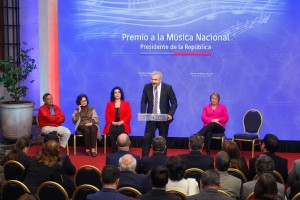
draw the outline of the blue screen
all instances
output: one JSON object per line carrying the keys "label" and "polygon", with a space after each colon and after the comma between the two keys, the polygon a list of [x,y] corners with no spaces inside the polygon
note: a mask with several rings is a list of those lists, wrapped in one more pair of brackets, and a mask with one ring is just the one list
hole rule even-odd
{"label": "blue screen", "polygon": [[59,43],[60,87],[61,106],[67,117],[65,125],[73,130],[71,115],[76,107],[75,101],[78,94],[84,93],[88,95],[91,106],[94,106],[101,119],[100,126],[102,130],[105,123],[105,107],[110,98],[111,89],[115,86],[120,86],[124,91],[126,100],[130,102],[132,113],[132,136],[140,136],[144,134],[145,122],[136,120],[140,109],[140,101],[144,85],[150,82],[152,70],[162,71],[163,76],[162,81],[172,85],[178,99],[178,107],[169,131],[169,137],[188,137],[202,128],[201,114],[203,106],[210,102],[209,96],[213,92],[217,92],[221,95],[220,103],[226,104],[229,114],[229,120],[226,125],[226,136],[230,138],[236,133],[243,132],[242,117],[248,109],[255,108],[261,111],[263,118],[261,134],[274,133],[282,140],[300,140],[299,96],[300,54],[300,1],[260,0],[225,0],[219,1],[197,0],[176,0],[172,1],[150,0],[116,0],[112,1],[98,0],[65,0],[59,2]]}

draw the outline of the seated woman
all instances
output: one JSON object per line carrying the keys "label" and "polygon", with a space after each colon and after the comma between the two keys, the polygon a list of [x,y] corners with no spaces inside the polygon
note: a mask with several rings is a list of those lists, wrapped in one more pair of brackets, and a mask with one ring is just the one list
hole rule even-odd
{"label": "seated woman", "polygon": [[38,151],[36,155],[32,158],[30,162],[23,182],[34,195],[37,191],[38,187],[43,183],[47,181],[53,181],[62,184],[62,171],[61,167],[62,165],[61,161],[60,148],[59,150],[60,145],[59,143],[53,140],[51,140],[44,144],[41,151]]}
{"label": "seated woman", "polygon": [[224,133],[225,129],[225,125],[228,120],[229,119],[227,110],[224,104],[219,104],[220,99],[220,95],[215,92],[210,95],[210,99],[211,103],[207,105],[203,108],[202,117],[202,121],[204,122],[204,126],[203,127],[197,134],[204,137],[205,139],[205,145],[207,154],[210,155],[211,142],[211,138],[213,133]]}
{"label": "seated woman", "polygon": [[95,146],[96,148],[97,135],[100,135],[100,130],[98,126],[99,120],[99,118],[94,108],[90,106],[89,105],[89,101],[87,95],[83,94],[81,94],[77,97],[76,102],[77,106],[78,104],[78,108],[75,109],[73,114],[72,115],[72,120],[75,125],[75,129],[82,132],[84,138],[85,150],[85,154],[88,156],[96,157],[96,151]]}
{"label": "seated woman", "polygon": [[185,169],[186,171],[186,166],[183,159],[178,156],[172,156],[167,160],[166,165],[167,170],[168,168],[169,174],[169,178],[168,182],[166,186],[166,191],[171,190],[176,190],[180,191],[184,193],[188,196],[194,195],[199,193],[199,186],[196,180],[192,178],[185,179],[184,177]]}
{"label": "seated woman", "polygon": [[117,151],[117,147],[116,144],[117,138],[121,133],[125,133],[129,134],[131,131],[130,123],[131,119],[131,110],[129,102],[125,101],[124,99],[125,99],[123,90],[119,87],[114,87],[111,91],[110,100],[107,104],[105,112],[106,119],[106,123],[104,128],[103,133],[109,135],[110,137],[111,144],[112,150],[113,153]]}
{"label": "seated woman", "polygon": [[229,140],[225,140],[223,144],[223,150],[229,154],[230,158],[230,167],[233,168],[240,170],[248,179],[248,168],[246,160],[244,157],[241,157],[240,151],[238,146],[236,142]]}
{"label": "seated woman", "polygon": [[261,174],[255,185],[254,190],[254,199],[257,200],[277,200],[280,198],[277,196],[278,190],[276,180],[272,174],[268,173]]}
{"label": "seated woman", "polygon": [[15,144],[14,143],[11,150],[8,154],[4,159],[3,165],[6,161],[10,160],[14,160],[17,161],[22,164],[25,168],[27,168],[29,164],[31,158],[27,155],[27,152],[29,148],[30,142],[28,138],[23,136],[17,140]]}

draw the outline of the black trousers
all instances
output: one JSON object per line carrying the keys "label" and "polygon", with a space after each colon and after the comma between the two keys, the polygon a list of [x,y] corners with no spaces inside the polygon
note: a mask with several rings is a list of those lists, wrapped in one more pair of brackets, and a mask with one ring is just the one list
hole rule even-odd
{"label": "black trousers", "polygon": [[113,153],[117,151],[118,150],[117,147],[116,143],[117,139],[117,138],[120,134],[125,132],[125,130],[124,125],[117,126],[113,125],[111,125],[110,128],[109,132],[111,145],[112,151]]}
{"label": "black trousers", "polygon": [[158,128],[159,131],[159,135],[163,137],[167,140],[169,126],[170,122],[169,121],[155,122],[151,121],[147,121],[146,124],[144,136],[142,142],[142,157],[148,157],[149,155],[152,140],[155,136],[155,133]]}
{"label": "black trousers", "polygon": [[212,122],[201,129],[198,133],[201,136],[205,138],[205,143],[206,151],[209,152],[210,152],[211,147],[212,135],[214,133],[224,133],[225,129],[219,124],[215,122]]}
{"label": "black trousers", "polygon": [[96,125],[88,126],[83,125],[79,125],[77,129],[82,132],[84,140],[86,150],[87,149],[95,148],[96,144],[97,136],[98,127]]}

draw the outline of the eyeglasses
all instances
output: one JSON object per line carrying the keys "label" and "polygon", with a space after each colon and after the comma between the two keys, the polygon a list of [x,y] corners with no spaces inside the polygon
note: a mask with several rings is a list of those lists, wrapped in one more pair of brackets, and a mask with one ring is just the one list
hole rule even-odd
{"label": "eyeglasses", "polygon": [[82,100],[79,102],[87,102],[87,100]]}

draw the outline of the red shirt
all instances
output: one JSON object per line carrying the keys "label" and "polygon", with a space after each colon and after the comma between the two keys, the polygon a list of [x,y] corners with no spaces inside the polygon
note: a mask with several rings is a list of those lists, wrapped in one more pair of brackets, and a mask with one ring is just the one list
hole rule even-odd
{"label": "red shirt", "polygon": [[53,106],[55,114],[56,115],[51,115],[50,112],[50,108],[45,104],[39,108],[38,114],[38,118],[40,129],[41,129],[45,126],[52,126],[56,127],[61,126],[61,125],[65,120],[65,116],[64,114],[58,106],[54,105]]}

